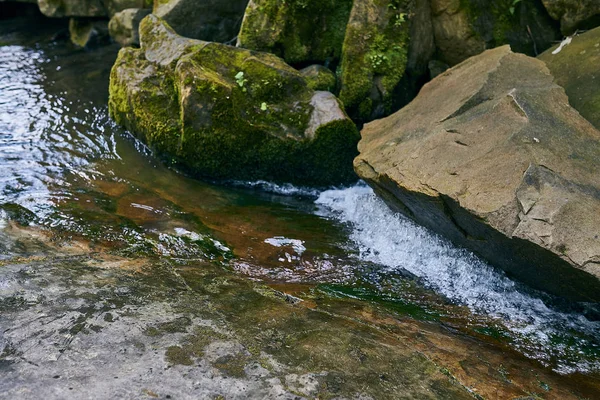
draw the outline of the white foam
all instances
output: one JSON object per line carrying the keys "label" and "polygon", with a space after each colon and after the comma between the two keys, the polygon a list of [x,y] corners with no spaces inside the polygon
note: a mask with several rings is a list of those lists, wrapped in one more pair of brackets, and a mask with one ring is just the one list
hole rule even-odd
{"label": "white foam", "polygon": [[[358,248],[360,259],[373,262],[391,271],[404,269],[421,278],[427,284],[451,300],[467,305],[474,313],[492,316],[501,320],[506,327],[523,340],[515,344],[528,355],[544,359],[539,354],[539,348],[525,348],[527,343],[533,341],[543,348],[559,330],[573,329],[588,334],[599,334],[600,324],[588,321],[584,316],[560,313],[549,308],[539,299],[521,291],[513,281],[469,252],[453,245],[449,242],[391,210],[366,185],[362,184],[351,188],[340,190],[329,190],[321,193],[316,202],[320,206],[322,215],[332,216],[352,226],[350,238]],[[570,362],[555,368],[563,372],[569,372],[573,369],[585,370],[593,369],[600,370],[600,365],[591,366],[581,361],[577,366]]]}
{"label": "white foam", "polygon": [[271,238],[265,239],[264,242],[273,246],[277,247],[290,246],[298,255],[302,255],[306,249],[304,245],[304,241],[296,239],[292,239],[286,238],[282,236],[277,236]]}

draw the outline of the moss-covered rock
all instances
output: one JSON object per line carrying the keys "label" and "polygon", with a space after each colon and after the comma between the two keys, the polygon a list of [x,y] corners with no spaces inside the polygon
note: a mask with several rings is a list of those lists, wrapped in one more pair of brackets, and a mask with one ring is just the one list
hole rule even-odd
{"label": "moss-covered rock", "polygon": [[251,0],[247,8],[238,38],[238,46],[254,50],[269,52],[276,54],[292,65],[312,63],[318,63],[335,66],[339,61],[346,28],[352,6],[353,0],[296,0],[292,1],[268,0]]}
{"label": "moss-covered rock", "polygon": [[514,51],[534,56],[551,46],[560,36],[558,25],[548,14],[540,0],[500,0],[491,2],[487,0],[431,0],[436,44],[440,59],[448,64],[454,65],[489,48],[493,48],[508,43]]}
{"label": "moss-covered rock", "polygon": [[309,87],[314,90],[321,90],[333,92],[336,90],[337,79],[334,73],[329,69],[321,65],[314,64],[299,71],[306,80]]}
{"label": "moss-covered rock", "polygon": [[111,73],[109,105],[112,117],[181,167],[199,176],[221,179],[265,179],[320,186],[353,181],[355,177],[351,165],[359,135],[357,129],[344,113],[336,98],[329,92],[316,92],[309,88],[304,77],[276,56],[211,42],[187,39],[178,35],[163,21],[151,14],[140,24],[141,49],[122,49]]}
{"label": "moss-covered rock", "polygon": [[164,20],[180,35],[191,38],[224,43],[234,41],[239,30],[248,0],[156,0],[154,4],[153,13]]}
{"label": "moss-covered rock", "polygon": [[129,8],[115,14],[111,19],[108,26],[109,30],[109,33],[113,40],[123,46],[139,45],[139,25],[142,19],[150,13],[150,9]]}
{"label": "moss-covered rock", "polygon": [[400,81],[405,72],[408,58],[409,34],[409,20],[410,9],[404,1],[377,1],[355,0],[346,31],[340,73],[341,86],[340,97],[350,115],[355,119],[365,121],[379,117],[391,111],[391,96],[395,87]]}
{"label": "moss-covered rock", "polygon": [[573,37],[571,43],[563,47],[557,52],[558,45],[548,50],[538,57],[545,62],[555,79],[555,82],[564,88],[569,98],[569,104],[596,127],[600,130],[600,76],[598,69],[600,62],[600,27]]}
{"label": "moss-covered rock", "polygon": [[152,5],[150,0],[37,0],[41,12],[46,16],[59,18],[66,17],[111,17],[118,12],[130,8],[148,8]]}
{"label": "moss-covered rock", "polygon": [[108,25],[107,20],[100,20],[92,18],[71,18],[69,21],[69,31],[71,42],[77,46],[82,48],[104,44],[109,42]]}
{"label": "moss-covered rock", "polygon": [[589,29],[600,25],[600,3],[596,0],[541,0],[552,17],[560,22],[562,32],[566,35],[570,35],[577,29]]}

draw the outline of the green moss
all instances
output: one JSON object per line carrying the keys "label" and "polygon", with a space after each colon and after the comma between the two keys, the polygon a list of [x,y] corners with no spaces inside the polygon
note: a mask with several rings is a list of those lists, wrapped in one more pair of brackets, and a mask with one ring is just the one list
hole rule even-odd
{"label": "green moss", "polygon": [[[365,10],[355,9],[347,29],[344,43],[342,63],[340,67],[341,85],[340,98],[350,116],[359,121],[365,121],[381,115],[390,113],[393,90],[400,81],[405,72],[408,54],[409,36],[408,6],[402,1],[393,0],[389,3],[385,1],[377,1],[367,6]],[[373,21],[366,19],[363,14],[370,15]]]}
{"label": "green moss", "polygon": [[331,63],[335,64],[339,61],[345,32],[353,0],[305,0],[285,2],[278,0],[255,0],[256,7],[248,9],[240,32],[239,39],[242,46],[246,48],[274,53],[292,64],[311,62]]}
{"label": "green moss", "polygon": [[[146,61],[143,50],[125,49],[120,52],[111,74],[109,107],[116,122],[125,126],[182,169],[197,176],[221,179],[263,179],[321,186],[353,182],[356,178],[352,169],[352,160],[357,154],[356,147],[359,137],[356,127],[348,120],[321,127],[313,140],[304,137],[312,111],[311,100],[314,93],[300,73],[275,56],[214,43],[189,48],[177,61],[176,68],[160,66]],[[147,19],[145,30],[160,31],[152,28]]]}

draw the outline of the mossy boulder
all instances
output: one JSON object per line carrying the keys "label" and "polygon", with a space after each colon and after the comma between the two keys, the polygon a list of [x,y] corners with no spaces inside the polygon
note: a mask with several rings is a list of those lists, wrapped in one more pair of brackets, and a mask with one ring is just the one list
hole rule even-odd
{"label": "mossy boulder", "polygon": [[167,22],[178,34],[190,38],[224,43],[234,41],[239,31],[248,0],[156,0],[154,4],[153,13]]}
{"label": "mossy boulder", "polygon": [[335,67],[339,62],[347,24],[352,6],[354,0],[303,0],[299,1],[261,0],[251,0],[248,5],[238,38],[238,46],[254,50],[269,52],[279,56],[292,65],[300,64],[317,63]]}
{"label": "mossy boulder", "polygon": [[115,14],[111,19],[108,26],[110,37],[116,42],[123,46],[139,45],[139,25],[142,19],[150,13],[150,9],[129,8]]}
{"label": "mossy boulder", "polygon": [[555,78],[555,82],[564,88],[569,98],[569,102],[577,111],[600,130],[600,28],[597,28],[573,37],[571,43],[562,47],[558,52],[558,45],[551,48],[538,57],[546,64]]}
{"label": "mossy boulder", "polygon": [[96,46],[109,43],[108,23],[105,19],[83,18],[76,18],[74,17],[69,19],[69,31],[71,42],[77,46],[83,48]]}
{"label": "mossy boulder", "polygon": [[589,29],[595,27],[600,26],[600,2],[597,0],[542,0],[545,7],[553,18],[560,22],[562,32],[566,35],[570,35],[578,29]]}
{"label": "mossy boulder", "polygon": [[126,48],[122,49],[111,73],[109,106],[112,117],[180,167],[198,176],[220,179],[262,179],[318,186],[350,182],[356,180],[351,165],[359,138],[358,131],[342,110],[336,98],[330,93],[311,90],[303,76],[274,55],[256,52],[216,43],[184,38],[178,35],[163,21],[151,14],[143,20],[140,26],[141,49]]}
{"label": "mossy boulder", "polygon": [[549,47],[561,37],[558,25],[548,14],[540,0],[500,0],[491,2],[487,0],[431,0],[435,38],[439,58],[450,65],[454,65],[487,49],[506,44],[510,44],[513,51],[535,56]]}
{"label": "mossy boulder", "polygon": [[340,98],[353,119],[360,121],[367,121],[387,115],[393,111],[393,97],[394,91],[407,71],[410,58],[414,76],[426,74],[427,62],[434,52],[432,32],[428,2],[412,2],[401,0],[372,1],[368,0],[355,0],[347,27],[342,53],[342,59],[339,73],[341,84]]}
{"label": "mossy boulder", "polygon": [[38,0],[38,5],[42,13],[47,16],[59,18],[66,17],[111,17],[118,12],[130,8],[147,8],[151,5],[151,1],[147,0]]}
{"label": "mossy boulder", "polygon": [[309,87],[314,90],[322,90],[332,92],[334,92],[336,88],[337,79],[334,73],[329,69],[321,65],[314,64],[299,71],[306,80]]}

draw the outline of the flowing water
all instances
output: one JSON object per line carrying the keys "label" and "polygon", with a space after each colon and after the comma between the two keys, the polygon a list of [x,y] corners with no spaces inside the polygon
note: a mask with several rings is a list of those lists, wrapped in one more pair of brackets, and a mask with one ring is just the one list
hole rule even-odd
{"label": "flowing water", "polygon": [[[106,104],[108,74],[117,50],[111,46],[87,52],[73,50],[62,41],[52,40],[58,29],[53,25],[29,36],[17,33],[24,26],[3,22],[0,40],[0,228],[5,231],[14,222],[52,234],[51,242],[68,253],[69,243],[84,242],[91,248],[110,252],[111,256],[133,259],[147,258],[172,263],[208,262],[223,266],[223,276],[236,276],[248,282],[262,282],[279,291],[292,303],[310,292],[317,299],[323,298],[371,307],[399,319],[407,318],[430,327],[449,341],[478,341],[493,355],[500,351],[505,357],[565,383],[561,375],[597,389],[600,370],[600,322],[588,318],[581,312],[560,311],[548,305],[548,297],[518,284],[473,255],[390,211],[364,184],[321,192],[260,182],[234,182],[219,185],[191,179],[162,165],[152,152],[110,121]],[[35,256],[41,252],[38,247],[27,247],[6,232],[0,234],[0,261]],[[11,275],[0,275],[0,294],[7,298],[14,295]],[[0,352],[8,353],[8,340],[0,338]],[[551,390],[539,380],[542,394]],[[510,383],[501,367],[499,375]]]}

